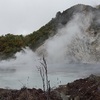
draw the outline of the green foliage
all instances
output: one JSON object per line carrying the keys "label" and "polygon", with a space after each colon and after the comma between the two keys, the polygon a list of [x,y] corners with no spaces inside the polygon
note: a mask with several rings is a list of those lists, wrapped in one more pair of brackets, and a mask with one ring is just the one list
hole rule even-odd
{"label": "green foliage", "polygon": [[38,31],[34,31],[34,32],[30,34],[25,37],[26,43],[28,46],[34,50],[42,44],[43,44],[45,40],[49,38],[50,36],[54,35],[54,34],[56,30],[55,31],[55,26],[53,22],[53,20],[51,21],[47,24],[39,29]]}
{"label": "green foliage", "polygon": [[27,46],[31,48],[33,50],[34,50],[44,43],[45,40],[49,38],[49,37],[54,35],[55,31],[55,25],[52,19],[49,23],[42,27],[37,31],[35,31],[32,33],[28,35],[24,36],[20,35],[16,35],[10,34],[11,33],[4,35],[6,36],[0,36],[0,59],[2,55],[8,56],[6,57],[12,56],[17,52],[21,50],[23,50],[21,49]]}
{"label": "green foliage", "polygon": [[0,53],[1,55],[5,54],[3,55],[8,55],[16,53],[16,52],[21,50],[23,46],[24,48],[25,46],[24,37],[22,35],[18,35],[8,34],[4,36],[0,36]]}

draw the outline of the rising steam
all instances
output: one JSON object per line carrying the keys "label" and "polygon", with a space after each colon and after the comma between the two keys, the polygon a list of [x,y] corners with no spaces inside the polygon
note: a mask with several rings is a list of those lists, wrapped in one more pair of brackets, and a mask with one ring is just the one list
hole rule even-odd
{"label": "rising steam", "polygon": [[[100,62],[100,13],[99,11],[95,12],[91,11],[82,11],[82,12],[74,14],[72,19],[62,28],[59,29],[54,37],[50,37],[49,39],[45,41],[46,42],[35,51],[37,52],[32,52],[29,48],[25,49],[25,53],[21,52],[16,54],[16,59],[12,60],[6,61],[5,60],[0,62],[0,68],[3,69],[1,70],[6,69],[6,72],[10,73],[14,72],[15,78],[13,75],[13,79],[17,80],[18,82],[19,78],[23,82],[28,79],[24,78],[29,75],[32,79],[33,72],[34,74],[36,70],[36,66],[39,65],[40,61],[40,59],[43,55],[45,56],[48,63],[49,69],[49,73],[55,74],[54,73],[62,71],[67,77],[67,78],[71,78],[76,75],[76,77],[81,75],[85,76],[84,75],[96,73],[98,72],[99,74],[99,65],[91,65],[87,65],[87,63],[96,63]],[[11,80],[10,75],[8,78],[2,80],[3,83],[0,84],[0,86],[4,85],[6,83],[5,80],[10,82]],[[4,75],[6,74],[0,74],[1,76],[5,78]],[[75,63],[80,63],[80,65],[78,65]],[[12,70],[13,67],[16,70]],[[74,64],[70,64],[68,63],[74,63]],[[37,81],[35,77],[35,82]],[[36,84],[39,83],[38,81]],[[9,69],[9,70],[7,69],[8,67]],[[63,79],[63,78],[64,77],[60,78]],[[35,76],[36,78],[36,73]],[[7,79],[9,79],[10,77],[10,80]],[[67,72],[67,76],[66,74]]]}
{"label": "rising steam", "polygon": [[73,16],[73,20],[72,18],[67,25],[61,29],[58,29],[58,30],[57,34],[53,37],[52,37],[44,43],[44,45],[40,47],[37,51],[39,54],[42,51],[43,54],[47,56],[48,59],[53,61],[56,62],[60,62],[64,61],[69,62],[81,62],[85,63],[98,62],[100,61],[100,43],[99,39],[100,37],[100,27],[99,29],[97,28],[100,24],[100,19],[99,12],[96,12],[96,15],[97,13],[99,17],[96,16],[92,13],[94,12],[89,12],[83,11],[82,13],[78,13]]}

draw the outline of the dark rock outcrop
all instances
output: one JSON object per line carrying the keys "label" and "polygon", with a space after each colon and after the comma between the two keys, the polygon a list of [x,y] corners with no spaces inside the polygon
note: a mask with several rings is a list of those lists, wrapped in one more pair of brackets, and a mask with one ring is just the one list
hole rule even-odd
{"label": "dark rock outcrop", "polygon": [[90,75],[88,78],[82,79],[77,80],[71,83],[69,83],[66,85],[62,85],[56,90],[60,92],[63,98],[69,98],[71,99],[67,99],[70,100],[72,99],[70,98],[74,98],[71,100],[96,100],[100,100],[100,76]]}

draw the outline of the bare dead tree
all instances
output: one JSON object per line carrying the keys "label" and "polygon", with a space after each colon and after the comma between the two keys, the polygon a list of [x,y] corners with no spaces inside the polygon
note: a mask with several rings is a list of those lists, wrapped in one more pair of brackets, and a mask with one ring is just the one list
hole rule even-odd
{"label": "bare dead tree", "polygon": [[50,79],[48,82],[48,94],[50,95],[51,88],[50,83]]}
{"label": "bare dead tree", "polygon": [[44,68],[42,67],[37,67],[39,72],[40,72],[41,80],[42,78],[43,88],[44,93],[45,91],[45,75]]}
{"label": "bare dead tree", "polygon": [[[38,69],[40,73],[40,75],[42,79],[43,85],[43,89],[45,93],[45,89],[47,88],[47,92],[46,90],[47,96],[47,100],[49,100],[50,90],[50,80],[48,80],[48,69],[46,61],[43,55],[43,60],[44,61],[40,62],[42,66],[38,67]],[[45,83],[46,83],[46,84],[45,85]]]}
{"label": "bare dead tree", "polygon": [[47,92],[49,88],[49,86],[48,81],[49,83],[48,78],[48,73],[47,64],[45,59],[43,55],[43,62],[41,62],[41,63],[45,70],[45,74],[46,80]]}

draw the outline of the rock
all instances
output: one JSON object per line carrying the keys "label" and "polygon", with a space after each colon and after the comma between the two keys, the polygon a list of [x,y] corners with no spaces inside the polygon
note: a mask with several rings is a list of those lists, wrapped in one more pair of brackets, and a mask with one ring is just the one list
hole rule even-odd
{"label": "rock", "polygon": [[69,100],[70,99],[70,95],[66,95],[63,93],[61,93],[61,98],[64,100]]}
{"label": "rock", "polygon": [[76,96],[74,100],[80,100],[80,97],[78,96]]}
{"label": "rock", "polygon": [[[74,82],[70,83],[69,82],[66,86],[64,85],[63,87],[63,85],[58,88],[58,90],[61,94],[61,96],[63,100],[100,100],[100,76],[92,75],[91,75],[88,77],[83,79],[75,80]],[[65,91],[67,91],[67,95],[66,92]]]}

